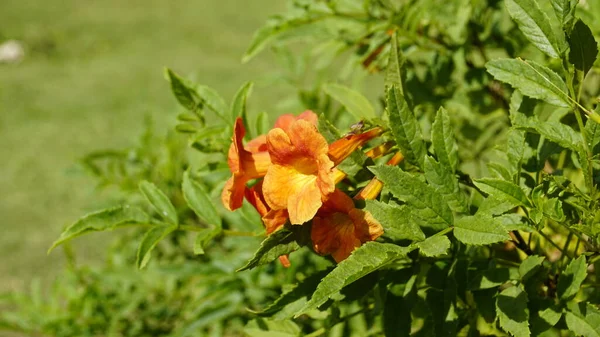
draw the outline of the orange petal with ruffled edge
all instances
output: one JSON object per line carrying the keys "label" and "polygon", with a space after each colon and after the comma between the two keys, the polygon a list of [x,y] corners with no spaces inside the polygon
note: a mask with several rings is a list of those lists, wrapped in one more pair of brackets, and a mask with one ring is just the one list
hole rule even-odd
{"label": "orange petal with ruffled edge", "polygon": [[331,254],[335,261],[339,262],[345,259],[351,254],[353,250],[360,246],[365,242],[374,240],[383,234],[383,229],[379,222],[368,212],[355,208],[352,199],[346,195],[341,191],[336,189],[330,196],[313,220],[313,224],[311,232],[311,237],[315,251],[322,255],[326,255]]}
{"label": "orange petal with ruffled edge", "polygon": [[284,114],[279,117],[278,118],[275,123],[274,128],[278,128],[282,129],[287,132],[292,123],[298,120],[303,120],[307,121],[316,126],[318,122],[318,117],[312,110],[307,110],[297,116],[292,115],[294,114]]}
{"label": "orange petal with ruffled edge", "polygon": [[328,145],[326,141],[313,124],[304,120],[297,120],[290,125],[287,132],[280,128],[273,129],[267,135],[267,142],[272,164],[268,169],[263,182],[263,191],[266,202],[273,210],[287,209],[291,224],[301,224],[312,219],[328,195],[334,191],[335,187],[332,170],[333,164],[327,155]]}
{"label": "orange petal with ruffled edge", "polygon": [[221,197],[223,205],[229,210],[234,210],[242,206],[246,185],[249,180],[259,178],[264,176],[271,165],[270,157],[268,151],[260,151],[261,148],[266,150],[266,138],[262,139],[258,138],[254,140],[250,147],[253,151],[244,148],[243,142],[243,138],[246,132],[241,118],[237,118],[234,127],[234,131],[231,145],[228,154],[228,165],[233,176],[226,182]]}

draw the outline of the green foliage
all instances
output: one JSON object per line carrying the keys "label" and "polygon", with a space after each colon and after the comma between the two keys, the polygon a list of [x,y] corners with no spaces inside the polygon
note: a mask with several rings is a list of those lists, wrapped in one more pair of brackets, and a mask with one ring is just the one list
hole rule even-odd
{"label": "green foliage", "polygon": [[[243,58],[246,61],[273,44],[278,57],[285,59],[287,73],[279,78],[294,86],[298,93],[293,107],[298,111],[312,109],[320,115],[318,129],[329,143],[378,126],[384,132],[337,167],[346,174],[335,187],[352,197],[365,186],[383,185],[381,192],[353,202],[362,212],[349,213],[353,228],[340,210],[331,215],[324,207],[316,215],[338,220],[332,226],[347,226],[337,232],[331,229],[324,240],[333,250],[350,245],[352,254],[332,265],[333,258],[317,256],[323,247],[314,245],[314,220],[301,225],[288,224],[257,242],[273,201],[265,196],[265,205],[255,205],[257,212],[247,203],[232,213],[221,207],[219,200],[225,182],[232,173],[227,163],[246,158],[229,157],[233,121],[240,116],[248,130],[247,141],[270,132],[269,116],[260,105],[260,113],[254,114],[247,105],[253,82],[244,83],[228,106],[217,92],[167,71],[172,92],[185,111],[179,114],[177,130],[187,138],[198,160],[188,160],[174,151],[165,159],[174,172],[164,179],[154,172],[157,167],[116,182],[128,193],[129,206],[90,214],[65,230],[54,246],[91,231],[106,230],[134,223],[145,227],[145,234],[137,230],[122,235],[136,238],[137,254],[118,258],[136,262],[146,273],[174,267],[193,271],[178,279],[181,319],[166,328],[168,335],[232,335],[244,333],[249,336],[389,335],[389,336],[599,336],[598,287],[600,262],[599,115],[596,112],[600,71],[597,65],[597,26],[586,26],[579,16],[593,15],[566,1],[505,0],[506,12],[498,3],[428,0],[394,3],[388,1],[294,1],[288,14],[275,17],[258,31]],[[381,224],[384,233],[373,242],[350,214],[368,214]],[[373,94],[356,86],[365,69],[384,84],[378,89],[379,105],[372,98]],[[284,45],[300,38],[309,45],[305,54]],[[19,326],[22,316],[1,316],[5,326]],[[369,158],[363,152],[383,143],[384,152]],[[404,160],[394,165],[384,164],[399,150]],[[167,286],[159,284],[157,289],[145,289],[152,298]],[[28,326],[29,331],[54,331],[46,326]],[[146,203],[129,187],[138,184]],[[242,169],[254,174],[252,162],[244,162]],[[275,260],[292,263],[287,272]],[[311,83],[307,89],[301,80],[306,75]],[[315,195],[321,203],[331,197]],[[108,306],[96,297],[97,307]],[[261,183],[251,179],[246,187]],[[18,300],[10,305],[19,306],[26,302]],[[99,323],[98,333],[109,320]],[[127,294],[118,300],[127,304]],[[245,172],[234,172],[241,180]],[[152,210],[153,218],[141,209]]]}

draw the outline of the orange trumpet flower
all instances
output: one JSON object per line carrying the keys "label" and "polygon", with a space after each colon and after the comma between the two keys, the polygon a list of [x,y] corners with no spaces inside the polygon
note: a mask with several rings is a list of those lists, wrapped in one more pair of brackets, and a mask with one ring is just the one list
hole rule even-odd
{"label": "orange trumpet flower", "polygon": [[326,255],[330,254],[334,259],[338,263],[345,259],[357,248],[367,241],[373,241],[383,234],[383,228],[379,222],[368,212],[356,208],[351,198],[337,188],[330,196],[313,220],[313,224],[311,234],[314,250],[321,255]]}
{"label": "orange trumpet flower", "polygon": [[335,188],[332,171],[334,164],[328,157],[328,145],[325,139],[317,130],[313,124],[304,120],[298,120],[289,124],[289,129],[274,128],[267,135],[268,150],[271,156],[272,165],[268,169],[264,179],[263,192],[267,203],[274,211],[287,209],[291,224],[301,224],[312,219],[322,204],[322,200],[332,193]]}

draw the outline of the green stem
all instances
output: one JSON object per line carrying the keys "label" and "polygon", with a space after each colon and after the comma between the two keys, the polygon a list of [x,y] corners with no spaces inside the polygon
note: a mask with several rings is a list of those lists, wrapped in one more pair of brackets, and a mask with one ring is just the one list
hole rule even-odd
{"label": "green stem", "polygon": [[562,254],[560,260],[561,264],[564,259],[566,255],[566,252],[568,252],[568,248],[571,240],[573,236],[573,232],[569,232],[567,238],[563,247]]}
{"label": "green stem", "polygon": [[568,256],[568,254],[562,250],[563,249],[559,246],[544,233],[541,230],[537,232],[541,236],[552,245],[560,251],[561,251],[562,254],[567,255],[570,259],[573,257]]}

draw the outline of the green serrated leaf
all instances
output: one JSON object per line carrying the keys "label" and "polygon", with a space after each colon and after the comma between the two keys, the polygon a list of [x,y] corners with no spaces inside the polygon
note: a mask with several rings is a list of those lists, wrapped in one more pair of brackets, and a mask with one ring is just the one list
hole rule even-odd
{"label": "green serrated leaf", "polygon": [[555,34],[553,30],[548,17],[540,8],[538,4],[535,0],[506,0],[505,4],[509,14],[517,24],[519,28],[530,42],[547,55],[554,58],[559,58],[565,43],[562,35]]}
{"label": "green serrated leaf", "polygon": [[221,95],[215,90],[207,86],[203,85],[197,85],[196,88],[196,93],[200,98],[203,104],[224,120],[228,122],[227,115],[228,108],[225,101]]}
{"label": "green serrated leaf", "polygon": [[170,82],[172,91],[175,97],[180,104],[185,108],[189,110],[193,110],[196,108],[197,104],[194,98],[194,93],[192,89],[187,86],[181,78],[170,69],[166,68],[165,70],[167,77]]}
{"label": "green serrated leaf", "polygon": [[592,67],[598,54],[598,45],[590,28],[581,20],[577,20],[569,37],[568,43],[569,41],[570,51],[568,56],[570,62],[574,65],[576,69],[583,71],[584,76]]}
{"label": "green serrated leaf", "polygon": [[445,255],[450,247],[451,243],[447,236],[442,235],[440,236],[434,236],[430,237],[423,241],[417,243],[416,245],[420,250],[421,254],[428,257],[436,257],[441,255]]}
{"label": "green serrated leaf", "polygon": [[398,39],[397,32],[394,32],[390,40],[391,44],[390,49],[385,77],[385,87],[386,89],[392,86],[396,86],[400,91],[403,96],[404,94],[403,85],[404,81],[403,79],[404,75],[403,71],[403,67],[405,60],[401,50],[398,45]]}
{"label": "green serrated leaf", "polygon": [[272,262],[280,256],[285,255],[297,250],[301,247],[297,240],[297,233],[285,229],[281,229],[271,234],[263,241],[253,257],[243,266],[237,270],[238,272],[250,269]]}
{"label": "green serrated leaf", "polygon": [[525,61],[521,59],[498,59],[487,62],[486,67],[489,73],[493,75],[495,79],[509,84],[523,93],[524,95],[539,99],[554,105],[567,108],[571,106],[567,86],[561,77],[552,70],[533,61]]}
{"label": "green serrated leaf", "polygon": [[436,115],[435,120],[432,126],[431,138],[435,154],[439,162],[451,169],[451,172],[454,173],[456,169],[458,161],[458,147],[454,137],[453,129],[447,111],[441,106]]}
{"label": "green serrated leaf", "polygon": [[319,285],[308,303],[300,310],[296,313],[295,318],[310,310],[318,307],[324,303],[332,296],[339,292],[345,286],[378,269],[386,265],[401,256],[405,256],[409,249],[392,244],[379,243],[375,242],[367,242],[356,250],[346,259],[339,263],[335,269],[324,278]]}
{"label": "green serrated leaf", "polygon": [[475,290],[488,289],[495,288],[506,283],[511,280],[518,280],[520,277],[517,268],[492,268],[479,273],[469,281],[468,288],[470,290]]}
{"label": "green serrated leaf", "polygon": [[210,225],[221,227],[221,218],[219,215],[216,207],[212,201],[210,195],[200,183],[191,178],[189,173],[187,170],[183,176],[182,189],[183,195],[185,200],[189,206],[201,220]]}
{"label": "green serrated leaf", "polygon": [[142,181],[139,185],[139,189],[155,210],[163,219],[172,224],[178,224],[178,218],[177,213],[175,208],[167,196],[157,187],[153,183],[146,181]]}
{"label": "green serrated leaf", "polygon": [[144,268],[149,261],[151,256],[151,253],[154,248],[161,240],[174,231],[178,228],[178,225],[175,224],[171,225],[160,225],[150,228],[143,237],[141,242],[138,248],[137,255],[136,263],[139,269]]}
{"label": "green serrated leaf", "polygon": [[410,207],[419,210],[418,214],[429,221],[428,227],[436,231],[440,230],[453,225],[454,219],[452,212],[442,195],[433,188],[409,174],[403,171],[398,167],[387,166],[380,165],[369,169],[381,180],[394,196],[401,200],[406,202]]}
{"label": "green serrated leaf", "polygon": [[405,240],[420,241],[425,239],[425,235],[418,225],[410,218],[410,213],[407,209],[407,207],[388,204],[379,201],[371,200],[367,200],[365,210],[369,211],[380,223],[384,229],[384,236],[394,240]]}
{"label": "green serrated leaf", "polygon": [[480,215],[473,216],[467,216],[462,218],[455,222],[454,235],[456,239],[466,244],[473,245],[486,245],[498,242],[509,240],[510,238],[507,231],[500,221],[490,216]]}
{"label": "green serrated leaf", "polygon": [[590,119],[589,118],[586,122],[584,131],[586,136],[587,141],[589,142],[588,146],[593,155],[600,154],[600,124]]}
{"label": "green serrated leaf", "polygon": [[249,322],[244,328],[244,333],[249,337],[297,337],[301,336],[301,330],[292,320],[282,320],[274,321],[262,318],[258,318]]}
{"label": "green serrated leaf", "polygon": [[542,265],[542,264],[545,259],[546,258],[542,256],[533,255],[527,257],[521,264],[519,267],[519,273],[523,282],[524,282],[536,273]]}
{"label": "green serrated leaf", "polygon": [[334,83],[326,83],[322,88],[324,92],[343,105],[347,110],[351,114],[358,120],[375,118],[376,114],[374,109],[366,97],[357,91],[342,85]]}
{"label": "green serrated leaf", "polygon": [[526,146],[525,137],[525,132],[512,128],[508,132],[507,136],[507,140],[506,153],[508,159],[509,165],[507,169],[515,182],[519,174],[521,167],[525,151]]}
{"label": "green serrated leaf", "polygon": [[576,295],[580,288],[582,283],[585,279],[587,275],[587,266],[585,256],[581,255],[578,258],[571,261],[565,270],[560,276],[558,281],[557,290],[558,297],[562,300],[568,300]]}
{"label": "green serrated leaf", "polygon": [[59,245],[81,235],[94,231],[103,231],[112,230],[116,228],[121,227],[138,224],[146,224],[150,221],[150,217],[140,209],[136,207],[126,206],[118,206],[120,207],[111,208],[91,213],[86,215],[73,224],[68,227],[62,232],[60,236],[52,245],[48,251],[48,254]]}
{"label": "green serrated leaf", "polygon": [[570,28],[574,19],[574,16],[578,0],[551,0],[552,6],[556,15],[559,20],[564,31],[570,32]]}
{"label": "green serrated leaf", "polygon": [[221,227],[214,227],[212,228],[204,228],[198,231],[194,244],[193,248],[194,254],[199,255],[204,255],[204,248],[209,241],[210,241],[221,233]]}
{"label": "green serrated leaf", "polygon": [[531,203],[521,188],[513,183],[505,180],[493,178],[483,178],[474,181],[475,185],[484,192],[499,200],[508,202],[515,206],[521,206],[532,207]]}
{"label": "green serrated leaf", "polygon": [[583,139],[580,133],[572,129],[571,127],[556,121],[541,121],[535,117],[530,117],[528,118],[519,112],[513,112],[513,123],[516,128],[523,129],[540,134],[549,140],[567,149],[570,149],[576,152],[580,150],[583,146]]}
{"label": "green serrated leaf", "polygon": [[331,268],[310,275],[292,288],[285,292],[271,304],[262,310],[254,313],[260,316],[272,317],[274,319],[278,320],[291,318],[297,312],[308,302],[308,298],[312,295],[320,282],[331,270]]}
{"label": "green serrated leaf", "polygon": [[590,337],[600,337],[600,311],[590,303],[580,303],[576,306],[570,305],[568,310],[565,313],[565,320],[569,330],[579,336]]}
{"label": "green serrated leaf", "polygon": [[424,161],[424,175],[428,183],[442,195],[452,209],[457,212],[466,212],[467,208],[467,202],[465,194],[460,189],[457,177],[453,172],[451,168],[441,164],[436,161],[431,157],[427,155]]}
{"label": "green serrated leaf", "polygon": [[236,118],[241,117],[243,120],[245,125],[249,125],[247,120],[246,103],[247,99],[250,95],[253,87],[253,82],[246,82],[236,93],[232,102],[231,107],[231,120],[235,121]]}
{"label": "green serrated leaf", "polygon": [[388,89],[386,98],[387,110],[389,115],[390,127],[397,144],[400,148],[407,161],[422,168],[424,158],[426,153],[426,149],[419,124],[414,113],[410,110],[404,97],[400,89],[397,86],[393,85]]}
{"label": "green serrated leaf", "polygon": [[529,337],[530,335],[529,322],[529,311],[527,307],[528,298],[526,293],[517,286],[513,286],[501,291],[496,300],[496,310],[500,325],[501,328],[516,337]]}

